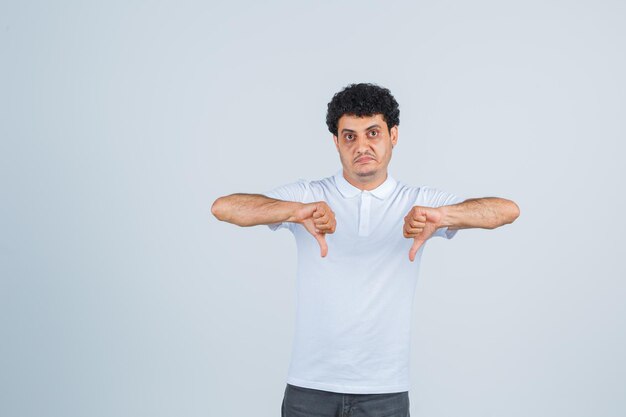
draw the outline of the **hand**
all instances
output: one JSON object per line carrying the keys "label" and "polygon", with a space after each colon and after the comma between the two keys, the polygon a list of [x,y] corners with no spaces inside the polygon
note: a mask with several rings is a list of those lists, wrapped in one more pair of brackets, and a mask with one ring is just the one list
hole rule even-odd
{"label": "hand", "polygon": [[414,238],[414,242],[409,253],[409,260],[413,262],[417,252],[424,242],[432,236],[439,227],[443,216],[441,212],[436,208],[418,206],[414,206],[405,217],[403,232],[405,238]]}
{"label": "hand", "polygon": [[336,226],[335,214],[324,200],[318,202],[304,204],[297,211],[295,217],[295,221],[303,225],[309,233],[311,233],[319,243],[322,257],[327,255],[328,249],[325,237],[325,233],[334,233]]}

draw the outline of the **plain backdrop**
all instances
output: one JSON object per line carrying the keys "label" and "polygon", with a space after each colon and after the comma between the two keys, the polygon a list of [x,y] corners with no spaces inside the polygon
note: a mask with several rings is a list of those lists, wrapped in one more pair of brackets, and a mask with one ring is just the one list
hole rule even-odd
{"label": "plain backdrop", "polygon": [[238,192],[259,193],[300,178],[319,179],[333,174],[341,165],[325,123],[326,106],[334,93],[353,82],[373,82],[389,88],[400,104],[399,140],[389,169],[395,178],[411,185],[431,185],[467,198],[497,196],[515,200],[522,210],[518,221],[495,230],[461,230],[453,240],[433,239],[425,250],[415,297],[411,349],[411,415],[418,417],[555,417],[616,417],[626,415],[626,301],[624,164],[626,129],[626,7],[623,1],[480,1],[396,2],[342,1],[193,2],[129,1],[101,2],[1,2],[0,7],[0,415],[9,417],[148,416],[279,416],[289,362],[295,310],[295,241],[287,230],[272,232],[265,226],[242,228],[215,220],[209,209],[218,196]]}

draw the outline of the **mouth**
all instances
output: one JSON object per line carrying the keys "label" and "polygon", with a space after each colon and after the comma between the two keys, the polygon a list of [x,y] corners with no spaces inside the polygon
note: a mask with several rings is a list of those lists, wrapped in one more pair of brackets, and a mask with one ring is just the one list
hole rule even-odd
{"label": "mouth", "polygon": [[361,157],[356,160],[355,163],[366,163],[370,162],[375,161],[375,159],[371,157],[367,156],[363,156],[365,157]]}

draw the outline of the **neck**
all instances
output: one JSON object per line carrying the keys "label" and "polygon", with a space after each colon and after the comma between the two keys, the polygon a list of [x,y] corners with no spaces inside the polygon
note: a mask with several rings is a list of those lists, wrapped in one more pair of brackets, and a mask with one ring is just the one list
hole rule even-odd
{"label": "neck", "polygon": [[386,171],[380,175],[376,177],[361,177],[351,178],[347,176],[344,169],[343,176],[350,184],[359,189],[364,190],[370,191],[376,188],[386,181],[388,175]]}

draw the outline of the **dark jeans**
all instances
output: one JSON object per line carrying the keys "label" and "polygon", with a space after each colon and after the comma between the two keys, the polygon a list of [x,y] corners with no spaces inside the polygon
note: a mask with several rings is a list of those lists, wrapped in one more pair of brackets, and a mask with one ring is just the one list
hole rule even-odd
{"label": "dark jeans", "polygon": [[394,393],[376,394],[345,394],[301,387],[287,384],[284,394],[281,417],[410,417],[409,406],[409,396],[408,391]]}

